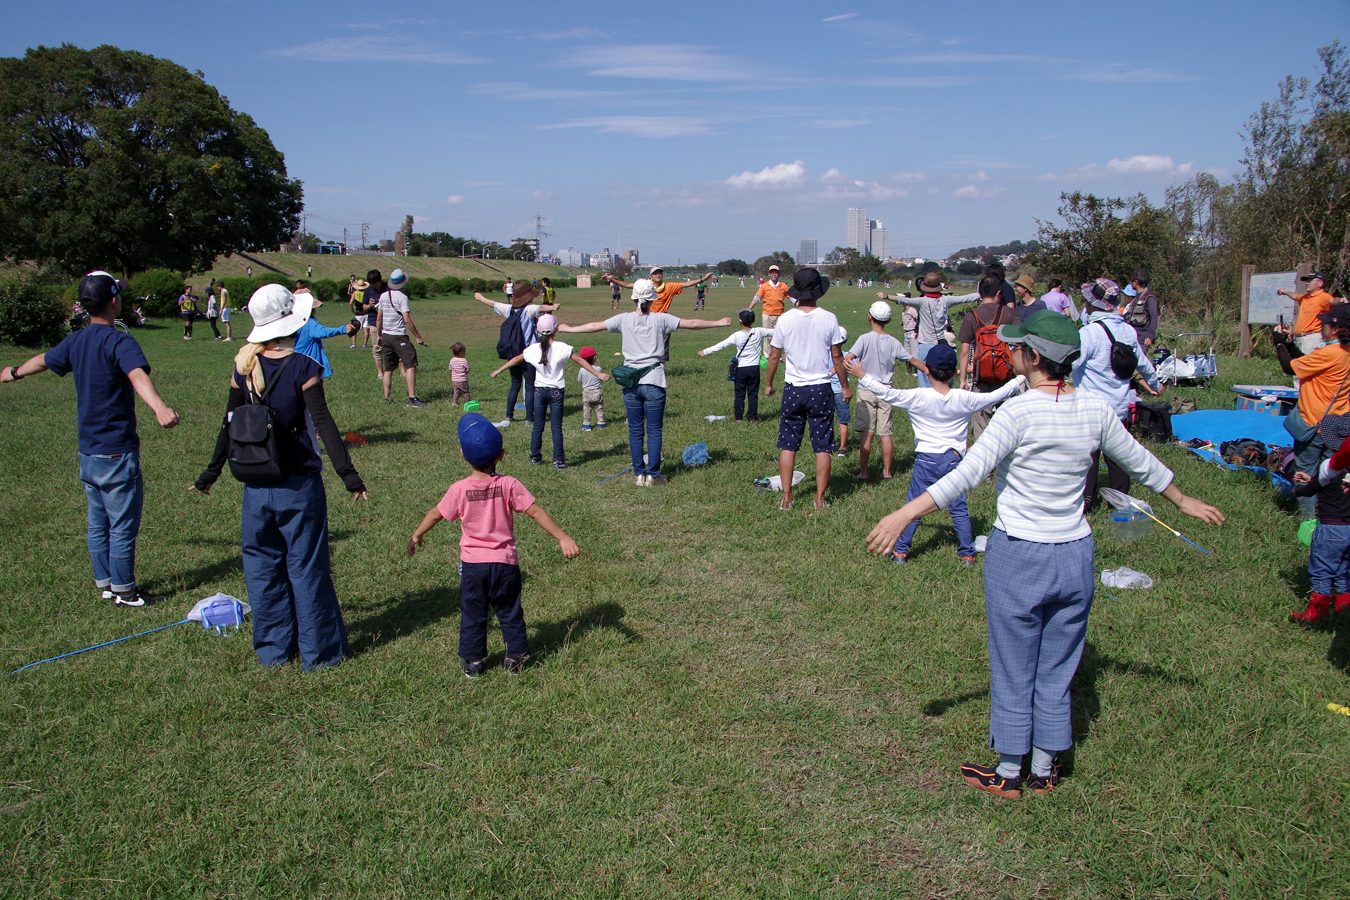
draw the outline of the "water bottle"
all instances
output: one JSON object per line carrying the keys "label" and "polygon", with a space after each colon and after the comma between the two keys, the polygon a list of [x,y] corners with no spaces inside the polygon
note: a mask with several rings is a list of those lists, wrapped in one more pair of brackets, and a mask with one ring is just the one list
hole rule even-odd
{"label": "water bottle", "polygon": [[1149,535],[1151,531],[1151,520],[1141,512],[1131,509],[1115,510],[1111,513],[1110,525],[1113,535],[1122,542],[1132,542]]}
{"label": "water bottle", "polygon": [[711,422],[726,420],[728,418],[723,415],[707,415],[705,417],[706,421]]}

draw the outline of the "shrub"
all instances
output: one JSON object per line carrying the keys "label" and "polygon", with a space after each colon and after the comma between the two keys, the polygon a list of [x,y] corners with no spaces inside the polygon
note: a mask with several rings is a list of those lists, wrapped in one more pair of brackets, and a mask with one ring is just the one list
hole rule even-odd
{"label": "shrub", "polygon": [[253,278],[234,276],[236,277],[226,277],[218,279],[218,285],[223,286],[228,292],[228,299],[232,308],[237,309],[245,308],[255,288],[255,283]]}
{"label": "shrub", "polygon": [[462,294],[464,286],[460,279],[454,276],[446,276],[439,280],[438,285],[440,294]]}
{"label": "shrub", "polygon": [[0,340],[26,346],[48,346],[57,343],[65,335],[68,309],[62,302],[63,285],[44,285],[36,275],[26,272],[20,272],[0,279]]}
{"label": "shrub", "polygon": [[504,292],[504,280],[498,279],[493,280],[487,280],[485,283],[485,292]]}
{"label": "shrub", "polygon": [[153,269],[141,273],[130,279],[128,287],[129,294],[133,298],[149,297],[142,306],[143,313],[148,316],[159,317],[172,317],[178,315],[177,300],[184,290],[185,282],[181,275],[167,269]]}
{"label": "shrub", "polygon": [[404,291],[410,298],[417,299],[424,299],[432,294],[435,286],[435,282],[429,279],[418,277],[410,277]]}
{"label": "shrub", "polygon": [[292,277],[282,274],[273,272],[265,272],[254,277],[253,281],[253,285],[249,292],[250,296],[253,290],[267,284],[279,284],[289,289],[293,289],[296,279]]}
{"label": "shrub", "polygon": [[[489,289],[487,283],[484,279],[477,277],[473,277],[468,279],[465,283],[466,288],[472,292],[485,292]],[[498,282],[498,289],[501,290],[501,284]]]}
{"label": "shrub", "polygon": [[312,294],[323,303],[337,301],[346,302],[346,286],[332,279],[313,280],[310,285]]}

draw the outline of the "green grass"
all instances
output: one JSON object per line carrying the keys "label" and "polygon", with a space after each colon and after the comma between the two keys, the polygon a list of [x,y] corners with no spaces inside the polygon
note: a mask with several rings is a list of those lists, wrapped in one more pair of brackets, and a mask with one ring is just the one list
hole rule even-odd
{"label": "green grass", "polygon": [[[313,279],[335,279],[345,284],[351,274],[363,279],[370,268],[379,269],[387,278],[394,268],[401,268],[413,277],[440,278],[451,275],[465,279],[475,277],[500,280],[508,275],[515,278],[539,278],[588,272],[595,274],[599,270],[554,266],[550,264],[497,259],[481,260],[453,257],[404,257],[354,256],[260,252],[249,255],[296,277],[305,278],[307,267],[313,267]],[[242,256],[219,257],[209,271],[187,278],[188,282],[203,288],[211,278],[244,276],[251,265],[255,276],[268,274],[268,270],[253,264]],[[235,298],[238,305],[247,298]]]}
{"label": "green grass", "polygon": [[[669,485],[637,490],[628,477],[596,483],[628,465],[620,392],[607,387],[609,430],[579,434],[579,391],[569,382],[566,471],[527,465],[527,429],[507,430],[505,472],[521,478],[584,551],[568,563],[541,528],[518,521],[534,665],[516,680],[505,677],[495,633],[489,674],[469,683],[457,671],[457,527],[443,524],[412,561],[402,551],[420,517],[467,468],[456,452],[447,364],[453,340],[469,345],[475,396],[499,419],[508,382],[490,379],[499,320],[467,297],[417,302],[413,313],[432,346],[421,351],[423,410],[381,406],[369,356],[330,340],[330,400],[340,427],[372,438],[353,454],[373,499],[358,506],[328,474],[335,579],[357,655],[334,671],[260,670],[246,635],[223,640],[186,626],[0,678],[0,893],[2,897],[927,897],[1345,897],[1349,720],[1324,708],[1350,700],[1350,630],[1295,629],[1283,619],[1307,589],[1306,551],[1295,542],[1295,520],[1264,482],[1216,468],[1173,446],[1158,450],[1184,491],[1216,503],[1230,518],[1221,529],[1187,522],[1184,532],[1218,553],[1211,561],[1160,530],[1132,546],[1112,542],[1098,513],[1098,568],[1128,564],[1155,577],[1152,591],[1100,590],[1073,696],[1078,746],[1073,774],[1059,793],[1009,803],[969,789],[955,774],[960,761],[987,760],[988,679],[980,572],[959,570],[945,513],[921,527],[912,563],[901,570],[864,554],[863,535],[902,500],[913,451],[905,416],[898,416],[896,481],[856,485],[857,457],[836,462],[827,512],[779,511],[750,481],[772,473],[778,397],[761,404],[768,421],[740,428],[702,416],[731,412],[725,357],[693,358],[725,331],[675,335],[665,456],[705,439],[715,461],[695,471],[668,462]],[[182,340],[173,322],[137,334],[182,425],[162,432],[141,407],[147,498],[137,571],[149,587],[175,594],[163,609],[117,610],[94,593],[84,546],[84,501],[76,478],[74,400],[71,381],[46,375],[0,388],[0,666],[18,665],[179,619],[194,601],[218,589],[241,597],[238,484],[225,478],[210,499],[185,493],[211,452],[234,345]],[[1215,388],[1179,391],[1212,408],[1230,405],[1229,383],[1280,380],[1270,361],[1222,358]],[[564,322],[607,316],[608,291],[563,291]],[[837,288],[825,298],[856,335],[871,292]],[[752,293],[727,286],[711,292],[707,318],[733,313]],[[989,483],[970,496],[977,533],[987,532],[995,507]],[[618,337],[584,336],[610,368]],[[27,356],[6,347],[0,364]]]}

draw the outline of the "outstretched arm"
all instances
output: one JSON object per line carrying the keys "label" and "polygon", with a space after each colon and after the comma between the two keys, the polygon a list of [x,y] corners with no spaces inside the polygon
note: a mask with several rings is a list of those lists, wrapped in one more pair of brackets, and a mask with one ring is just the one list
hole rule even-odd
{"label": "outstretched arm", "polygon": [[697,279],[683,282],[683,287],[690,287],[712,279],[712,273],[710,272]]}
{"label": "outstretched arm", "polygon": [[577,363],[582,368],[586,370],[603,382],[608,381],[611,377],[606,373],[602,372],[577,354],[573,353],[570,358]]}
{"label": "outstretched arm", "polygon": [[172,428],[179,423],[179,416],[175,411],[168,407],[160,397],[149,376],[144,368],[136,368],[128,376],[132,386],[138,395],[155,413],[158,424],[165,428]]}
{"label": "outstretched arm", "polygon": [[7,366],[0,370],[0,383],[9,383],[32,374],[36,374],[48,370],[45,360],[45,354],[38,354],[18,366]]}
{"label": "outstretched arm", "polygon": [[524,359],[523,353],[506,361],[497,369],[492,372],[489,377],[494,378],[503,371],[521,363]]}
{"label": "outstretched arm", "polygon": [[630,289],[634,286],[632,282],[627,282],[609,275],[605,275],[604,277],[609,283],[618,285],[622,288]]}
{"label": "outstretched arm", "polygon": [[421,549],[424,536],[445,518],[436,507],[432,507],[414,532],[407,547],[407,556],[413,556],[417,549]]}
{"label": "outstretched arm", "polygon": [[560,323],[558,327],[560,332],[571,333],[593,333],[606,331],[607,327],[604,321],[586,323],[582,325],[572,326]]}
{"label": "outstretched arm", "polygon": [[481,293],[475,291],[474,298],[478,301],[487,305],[490,307],[495,307],[496,302],[486,297]]}
{"label": "outstretched arm", "polygon": [[577,545],[538,504],[534,502],[525,512],[529,516],[547,532],[557,540],[565,558],[570,559],[579,556],[579,549]]}
{"label": "outstretched arm", "polygon": [[728,316],[718,320],[703,320],[688,318],[680,318],[680,329],[688,329],[697,330],[714,328],[727,327],[731,325],[731,320]]}

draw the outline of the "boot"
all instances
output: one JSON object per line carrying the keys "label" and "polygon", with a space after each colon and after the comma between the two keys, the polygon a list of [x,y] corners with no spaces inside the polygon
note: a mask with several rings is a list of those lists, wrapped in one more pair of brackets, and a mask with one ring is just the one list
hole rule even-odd
{"label": "boot", "polygon": [[1289,621],[1305,624],[1311,624],[1317,622],[1324,616],[1329,614],[1332,596],[1327,594],[1311,593],[1307,608],[1302,612],[1290,612]]}
{"label": "boot", "polygon": [[1332,611],[1338,614],[1350,610],[1350,593],[1337,593],[1334,598],[1334,606]]}

